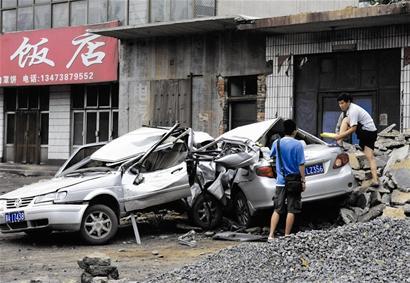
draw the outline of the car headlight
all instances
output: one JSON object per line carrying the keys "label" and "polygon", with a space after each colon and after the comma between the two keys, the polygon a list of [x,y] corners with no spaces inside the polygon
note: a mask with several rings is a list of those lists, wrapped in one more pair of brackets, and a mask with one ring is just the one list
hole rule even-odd
{"label": "car headlight", "polygon": [[2,211],[6,209],[6,200],[4,199],[0,199],[0,211]]}
{"label": "car headlight", "polygon": [[39,196],[35,198],[35,202],[34,202],[35,204],[40,203],[51,202],[55,200],[56,198],[57,193],[50,193],[48,194]]}
{"label": "car headlight", "polygon": [[61,201],[67,196],[67,192],[66,191],[62,191],[60,192],[56,192],[43,195],[36,197],[34,204],[41,203],[52,202],[57,201]]}

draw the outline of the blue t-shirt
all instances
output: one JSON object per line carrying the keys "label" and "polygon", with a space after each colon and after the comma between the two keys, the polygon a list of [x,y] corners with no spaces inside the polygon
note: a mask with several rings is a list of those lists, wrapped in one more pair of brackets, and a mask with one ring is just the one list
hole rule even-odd
{"label": "blue t-shirt", "polygon": [[[280,146],[281,154],[285,175],[294,174],[300,174],[299,166],[305,164],[304,149],[302,143],[295,139],[290,137],[283,137],[280,141]],[[271,157],[276,156],[277,185],[285,185],[285,181],[281,171],[280,166],[279,159],[277,151],[277,140],[272,144]]]}

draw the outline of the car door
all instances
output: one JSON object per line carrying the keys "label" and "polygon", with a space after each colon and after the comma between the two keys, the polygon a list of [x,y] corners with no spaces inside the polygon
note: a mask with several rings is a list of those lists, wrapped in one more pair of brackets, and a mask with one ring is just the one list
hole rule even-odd
{"label": "car door", "polygon": [[187,154],[187,148],[185,144],[181,143],[176,143],[169,147],[151,153],[142,165],[137,164],[125,171],[122,180],[122,184],[124,191],[124,201],[126,211],[131,211],[138,210],[162,204],[164,204],[190,196],[190,190],[188,181],[188,177],[185,159]]}

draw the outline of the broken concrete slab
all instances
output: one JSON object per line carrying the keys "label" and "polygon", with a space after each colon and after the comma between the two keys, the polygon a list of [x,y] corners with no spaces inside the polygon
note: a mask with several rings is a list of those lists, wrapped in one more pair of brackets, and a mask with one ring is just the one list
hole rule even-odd
{"label": "broken concrete slab", "polygon": [[342,208],[340,211],[340,215],[345,224],[356,223],[358,218],[358,217],[355,213],[355,212],[351,210],[346,208]]}
{"label": "broken concrete slab", "polygon": [[381,203],[382,201],[382,203],[387,205],[390,204],[391,199],[391,195],[386,193],[387,194],[383,194],[382,197]]}
{"label": "broken concrete slab", "polygon": [[213,238],[215,240],[223,240],[234,241],[245,242],[262,241],[266,241],[266,237],[259,235],[249,234],[245,233],[231,232],[222,232],[214,235]]}
{"label": "broken concrete slab", "polygon": [[410,203],[410,192],[402,192],[398,190],[394,190],[391,195],[391,203],[394,204],[399,205],[403,205],[407,203]]}
{"label": "broken concrete slab", "polygon": [[387,207],[383,210],[383,212],[382,217],[386,217],[394,219],[405,219],[406,217],[405,213],[403,208]]}
{"label": "broken concrete slab", "polygon": [[197,245],[197,241],[195,239],[196,232],[193,230],[192,230],[188,232],[187,233],[182,235],[178,237],[178,243],[182,245],[186,245],[190,247],[194,247]]}
{"label": "broken concrete slab", "polygon": [[373,207],[369,209],[369,212],[359,217],[358,218],[358,222],[367,222],[381,215],[386,205],[382,204],[380,204],[378,205]]}
{"label": "broken concrete slab", "polygon": [[111,265],[111,261],[110,257],[106,256],[102,254],[92,254],[94,255],[86,256],[82,259],[77,261],[78,266],[82,269],[86,269],[89,266],[107,266]]}
{"label": "broken concrete slab", "polygon": [[360,170],[352,170],[353,176],[358,180],[363,181],[367,179],[371,178],[371,173],[370,171]]}
{"label": "broken concrete slab", "polygon": [[409,145],[406,145],[402,147],[397,149],[394,149],[384,169],[383,174],[384,175],[390,170],[391,166],[395,164],[398,161],[404,160],[408,156],[409,150]]}
{"label": "broken concrete slab", "polygon": [[410,169],[404,168],[400,169],[395,169],[391,171],[392,176],[392,180],[399,190],[403,192],[410,192]]}
{"label": "broken concrete slab", "polygon": [[367,207],[363,209],[364,208],[357,207],[353,207],[351,208],[357,216],[360,216],[368,212],[369,210],[369,208]]}
{"label": "broken concrete slab", "polygon": [[113,266],[88,266],[85,270],[85,272],[93,276],[94,277],[106,277],[114,279],[118,279],[119,277],[119,275],[117,267]]}
{"label": "broken concrete slab", "polygon": [[383,134],[387,133],[393,130],[396,126],[396,124],[394,123],[390,125],[385,128],[378,133],[378,137],[379,136]]}
{"label": "broken concrete slab", "polygon": [[357,157],[357,154],[355,153],[351,153],[347,154],[349,155],[349,163],[352,169],[358,170],[361,169],[361,165]]}

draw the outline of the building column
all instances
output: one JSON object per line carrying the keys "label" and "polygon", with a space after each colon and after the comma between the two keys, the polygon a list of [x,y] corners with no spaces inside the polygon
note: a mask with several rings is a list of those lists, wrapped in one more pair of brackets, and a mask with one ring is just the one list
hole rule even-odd
{"label": "building column", "polygon": [[217,80],[217,91],[219,103],[220,106],[223,114],[223,117],[221,123],[219,124],[218,131],[218,135],[220,135],[227,131],[229,127],[229,110],[228,108],[229,106],[227,102],[227,94],[225,90],[226,81],[224,77],[218,75]]}
{"label": "building column", "polygon": [[410,47],[404,47],[401,51],[401,72],[400,95],[400,130],[402,131],[410,128]]}
{"label": "building column", "polygon": [[4,127],[5,123],[4,122],[4,89],[2,88],[0,88],[0,161],[3,160],[3,149],[5,144],[4,137],[5,128]]}
{"label": "building column", "polygon": [[259,75],[257,78],[257,120],[258,122],[263,121],[265,121],[265,110],[266,90],[266,75]]}

